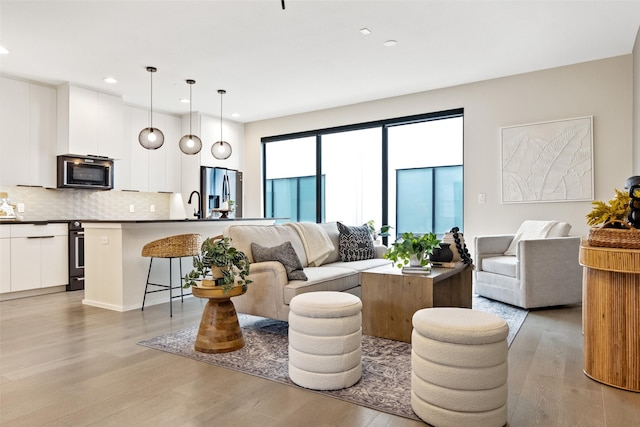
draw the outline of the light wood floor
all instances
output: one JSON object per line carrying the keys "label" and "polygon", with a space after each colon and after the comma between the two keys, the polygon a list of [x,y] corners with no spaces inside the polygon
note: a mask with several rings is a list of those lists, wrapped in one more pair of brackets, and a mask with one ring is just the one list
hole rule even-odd
{"label": "light wood floor", "polygon": [[[77,291],[10,301],[0,302],[0,425],[5,426],[191,426],[416,426],[424,424],[357,406],[314,393],[136,345],[138,341],[198,323],[202,309],[202,300],[191,298],[184,303],[174,302],[174,318],[168,318],[168,304],[149,307],[144,311],[116,312],[81,305],[82,291]],[[587,378],[582,372],[581,307],[531,311],[509,351],[509,426],[637,426],[640,422],[640,393],[632,393],[605,386]]]}

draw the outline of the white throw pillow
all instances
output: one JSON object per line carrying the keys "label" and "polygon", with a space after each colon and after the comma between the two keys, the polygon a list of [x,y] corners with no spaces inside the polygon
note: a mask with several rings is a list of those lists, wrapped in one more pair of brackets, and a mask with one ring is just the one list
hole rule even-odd
{"label": "white throw pillow", "polygon": [[553,237],[567,237],[572,225],[567,223],[555,221],[546,221],[526,220],[521,225],[514,237],[508,249],[504,253],[504,255],[508,255],[515,256],[517,252],[518,241]]}

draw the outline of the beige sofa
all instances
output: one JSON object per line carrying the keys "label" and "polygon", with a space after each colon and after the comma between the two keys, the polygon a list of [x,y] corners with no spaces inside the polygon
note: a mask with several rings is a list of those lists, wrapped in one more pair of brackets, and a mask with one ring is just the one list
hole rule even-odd
{"label": "beige sofa", "polygon": [[[316,291],[341,291],[360,296],[360,273],[365,270],[391,263],[381,257],[386,250],[386,246],[374,246],[375,258],[359,261],[341,262],[339,252],[339,233],[336,221],[319,225],[327,234],[334,248],[320,266],[310,266],[303,238],[296,228],[286,224],[276,225],[233,225],[226,228],[222,235],[231,238],[233,246],[246,253],[252,263],[249,278],[252,282],[244,295],[232,298],[237,312],[288,321],[289,303],[293,297],[299,294]],[[254,262],[250,243],[256,243],[264,247],[274,247],[290,241],[301,262],[308,280],[288,280],[285,267],[278,261]]]}

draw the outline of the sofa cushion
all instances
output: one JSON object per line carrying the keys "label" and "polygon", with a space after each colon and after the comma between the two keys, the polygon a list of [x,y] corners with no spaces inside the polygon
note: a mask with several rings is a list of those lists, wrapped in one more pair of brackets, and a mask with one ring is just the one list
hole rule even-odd
{"label": "sofa cushion", "polygon": [[250,258],[250,262],[254,262],[251,249],[251,243],[256,243],[265,247],[271,247],[290,241],[303,266],[308,264],[305,250],[299,235],[294,228],[282,225],[231,225],[224,230],[224,236],[231,238],[232,245],[239,250],[244,252]]}
{"label": "sofa cushion", "polygon": [[346,262],[339,261],[329,264],[323,264],[323,266],[327,266],[345,268],[352,269],[356,271],[361,272],[373,268],[391,264],[391,261],[381,258],[375,258],[371,259],[358,261]]}
{"label": "sofa cushion", "polygon": [[359,274],[356,270],[347,268],[335,267],[324,265],[320,267],[305,267],[304,269],[309,281],[301,281],[297,280],[291,281],[283,287],[284,295],[284,303],[288,304],[294,296],[302,293],[316,291],[346,291],[360,285]]}
{"label": "sofa cushion", "polygon": [[278,246],[270,247],[264,247],[254,242],[251,245],[253,258],[255,262],[273,261],[277,261],[283,264],[287,273],[288,280],[307,280],[307,277],[303,270],[303,266],[290,241],[287,241]]}
{"label": "sofa cushion", "polygon": [[367,225],[357,226],[347,226],[339,222],[337,224],[339,232],[339,249],[341,261],[347,262],[373,259],[375,255],[373,246],[373,242]]}
{"label": "sofa cushion", "polygon": [[497,256],[495,257],[487,257],[482,260],[482,271],[492,273],[498,274],[515,278],[517,277],[517,271],[518,261],[515,256]]}
{"label": "sofa cushion", "polygon": [[504,253],[504,255],[517,255],[517,250],[518,242],[522,240],[538,239],[552,237],[567,237],[572,225],[567,223],[555,221],[546,221],[526,220],[520,226],[508,248]]}

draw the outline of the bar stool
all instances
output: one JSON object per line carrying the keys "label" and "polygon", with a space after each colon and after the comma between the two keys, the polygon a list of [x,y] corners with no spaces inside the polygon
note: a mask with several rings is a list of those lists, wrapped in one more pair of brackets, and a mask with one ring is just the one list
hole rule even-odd
{"label": "bar stool", "polygon": [[[174,297],[172,291],[179,288],[181,301],[184,295],[182,286],[184,278],[180,258],[199,255],[203,237],[199,234],[181,234],[159,239],[148,243],[143,247],[141,255],[144,257],[151,257],[149,267],[141,311],[144,310],[146,295],[150,293],[169,291],[170,317],[172,317],[172,300],[179,296]],[[149,281],[154,258],[164,258],[169,260],[169,285],[165,284],[153,283]],[[172,261],[176,257],[178,260],[180,275],[179,286],[173,286],[172,281]],[[159,287],[160,289],[149,290],[149,286]]]}

